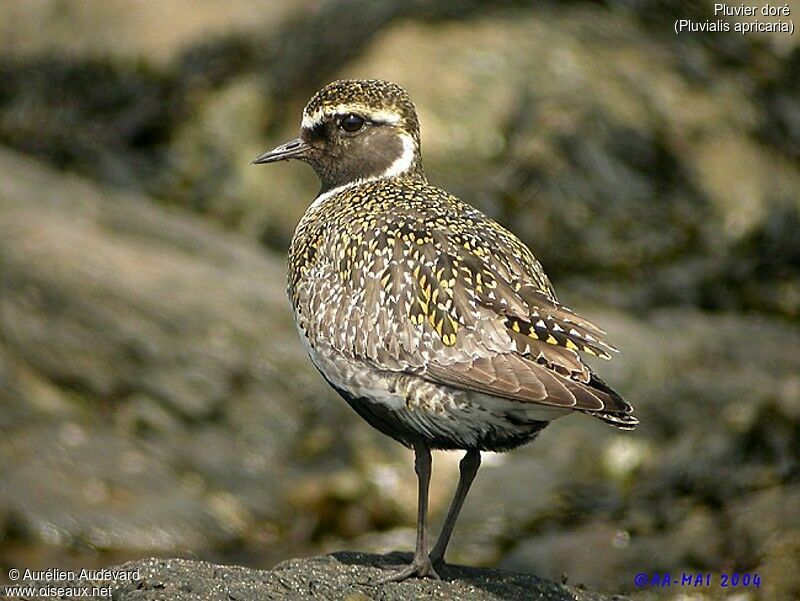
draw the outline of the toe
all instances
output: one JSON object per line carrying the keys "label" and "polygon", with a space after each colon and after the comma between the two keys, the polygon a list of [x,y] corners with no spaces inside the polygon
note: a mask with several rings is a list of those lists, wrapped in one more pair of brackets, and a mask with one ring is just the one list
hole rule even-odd
{"label": "toe", "polygon": [[390,569],[394,568],[394,572],[383,578],[371,580],[369,584],[376,586],[393,582],[400,582],[410,578],[429,578],[439,580],[441,579],[429,559],[427,558],[420,561],[415,561],[408,565],[400,566],[400,570],[395,566],[378,566],[385,569]]}

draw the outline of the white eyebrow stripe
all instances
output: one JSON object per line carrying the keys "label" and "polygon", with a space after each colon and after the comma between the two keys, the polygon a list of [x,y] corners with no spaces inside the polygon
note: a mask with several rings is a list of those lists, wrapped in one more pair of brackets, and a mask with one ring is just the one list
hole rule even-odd
{"label": "white eyebrow stripe", "polygon": [[351,112],[357,113],[370,120],[390,123],[392,124],[397,123],[402,119],[401,115],[393,111],[385,110],[381,109],[377,110],[361,105],[349,104],[350,105],[341,104],[331,107],[319,108],[310,114],[304,112],[301,123],[302,128],[312,129],[321,123],[326,117],[338,114],[345,114]]}

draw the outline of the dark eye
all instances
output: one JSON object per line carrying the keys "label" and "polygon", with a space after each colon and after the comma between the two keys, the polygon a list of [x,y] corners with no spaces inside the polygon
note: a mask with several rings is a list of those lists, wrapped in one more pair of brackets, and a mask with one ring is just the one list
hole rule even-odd
{"label": "dark eye", "polygon": [[355,114],[351,113],[343,116],[340,122],[340,127],[345,131],[351,133],[355,132],[361,129],[365,122],[363,118]]}

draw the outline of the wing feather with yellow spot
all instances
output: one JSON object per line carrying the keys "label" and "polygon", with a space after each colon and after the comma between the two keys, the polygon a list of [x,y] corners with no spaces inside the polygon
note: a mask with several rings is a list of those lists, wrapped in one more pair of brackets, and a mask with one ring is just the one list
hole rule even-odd
{"label": "wing feather with yellow spot", "polygon": [[[365,184],[364,197],[387,198],[386,202],[372,202],[354,209],[347,235],[330,241],[322,254],[333,259],[329,272],[324,261],[318,263],[318,279],[332,281],[333,293],[325,292],[340,304],[321,317],[319,330],[337,351],[373,364],[377,369],[412,372],[441,384],[523,402],[533,402],[616,416],[609,419],[633,420],[630,406],[596,377],[580,358],[579,351],[607,359],[615,349],[603,341],[601,329],[557,302],[552,286],[537,260],[520,240],[482,213],[435,188],[415,181],[413,189],[403,190],[399,182]],[[394,186],[390,192],[381,191],[384,185]]]}

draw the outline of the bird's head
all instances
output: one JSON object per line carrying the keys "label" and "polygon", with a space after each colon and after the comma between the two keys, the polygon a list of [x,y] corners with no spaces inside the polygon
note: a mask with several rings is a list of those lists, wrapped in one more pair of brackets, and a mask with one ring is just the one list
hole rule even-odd
{"label": "bird's head", "polygon": [[415,108],[407,93],[399,85],[381,80],[339,80],[329,84],[315,94],[304,109],[299,137],[257,157],[253,162],[259,164],[295,159],[309,163],[315,170],[322,183],[322,192],[359,180],[415,175],[422,176],[419,124]]}

